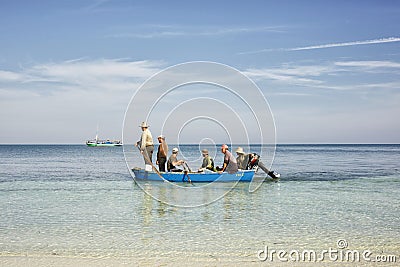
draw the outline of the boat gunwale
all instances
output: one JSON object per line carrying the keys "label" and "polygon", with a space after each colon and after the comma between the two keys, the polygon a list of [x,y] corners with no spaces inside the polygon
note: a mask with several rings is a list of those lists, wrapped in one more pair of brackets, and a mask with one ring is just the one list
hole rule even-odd
{"label": "boat gunwale", "polygon": [[[234,173],[221,172],[223,173],[215,172],[189,172],[187,173],[193,182],[202,182],[206,183],[215,182],[249,182],[253,179],[255,174],[255,170],[240,170]],[[136,168],[131,168],[131,172],[134,174],[133,178],[142,181],[157,181],[180,182],[188,182],[184,178],[186,174],[184,171],[180,172],[163,172],[147,171],[142,168],[134,167]],[[212,179],[205,180],[201,180],[195,179],[204,176],[209,177]],[[241,179],[246,175],[251,175],[251,177],[244,180]],[[183,175],[183,179],[174,179],[177,177],[182,177]],[[167,178],[176,176],[172,180]],[[232,179],[232,177],[237,177],[237,179]],[[162,174],[167,175],[165,178]],[[230,179],[226,179],[227,176]]]}

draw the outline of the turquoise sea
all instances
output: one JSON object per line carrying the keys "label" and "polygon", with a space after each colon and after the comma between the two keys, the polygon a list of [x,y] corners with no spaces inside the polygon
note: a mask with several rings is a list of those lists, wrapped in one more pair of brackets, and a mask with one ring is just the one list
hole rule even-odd
{"label": "turquoise sea", "polygon": [[[175,207],[155,200],[150,196],[173,195],[161,182],[146,182],[138,186],[130,176],[121,147],[92,148],[81,145],[0,145],[0,256],[45,256],[106,258],[131,257],[144,264],[155,258],[167,262],[182,259],[189,262],[201,259],[208,262],[259,263],[258,252],[266,248],[277,250],[327,250],[331,248],[338,249],[338,242],[345,242],[347,246],[342,249],[370,250],[373,255],[395,255],[400,263],[400,145],[278,145],[273,166],[282,176],[278,182],[267,179],[255,193],[249,193],[247,183],[240,183],[218,200],[208,205],[192,208]],[[198,145],[179,146],[182,153],[189,158],[198,159],[199,151]],[[221,183],[209,190],[225,192],[231,188],[233,184]],[[143,165],[140,155],[132,149],[133,164]],[[204,189],[195,198],[207,198],[209,189]],[[222,159],[222,154],[217,152],[215,160],[220,166]],[[147,194],[140,188],[145,187]]]}

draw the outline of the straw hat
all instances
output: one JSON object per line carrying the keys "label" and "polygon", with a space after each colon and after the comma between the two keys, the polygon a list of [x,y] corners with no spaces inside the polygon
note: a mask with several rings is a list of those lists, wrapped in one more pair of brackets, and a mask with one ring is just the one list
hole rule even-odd
{"label": "straw hat", "polygon": [[201,151],[203,154],[207,154],[208,156],[209,152],[207,149],[204,149]]}
{"label": "straw hat", "polygon": [[140,126],[138,127],[147,128],[150,126],[146,123],[148,122],[142,122]]}
{"label": "straw hat", "polygon": [[235,152],[239,154],[245,154],[245,152],[244,152],[242,147],[238,147]]}

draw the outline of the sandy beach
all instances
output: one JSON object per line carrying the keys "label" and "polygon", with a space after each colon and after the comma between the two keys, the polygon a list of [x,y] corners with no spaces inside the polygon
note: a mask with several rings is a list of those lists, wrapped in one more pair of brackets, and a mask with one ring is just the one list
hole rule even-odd
{"label": "sandy beach", "polygon": [[60,267],[76,267],[80,266],[93,267],[102,267],[137,266],[322,266],[341,266],[346,265],[369,266],[398,266],[398,263],[382,263],[360,262],[351,263],[335,262],[326,261],[322,262],[271,262],[249,261],[242,261],[223,259],[201,258],[173,258],[173,259],[165,257],[147,258],[135,258],[131,257],[113,258],[82,258],[53,256],[0,256],[0,266],[27,267],[51,267],[55,266]]}

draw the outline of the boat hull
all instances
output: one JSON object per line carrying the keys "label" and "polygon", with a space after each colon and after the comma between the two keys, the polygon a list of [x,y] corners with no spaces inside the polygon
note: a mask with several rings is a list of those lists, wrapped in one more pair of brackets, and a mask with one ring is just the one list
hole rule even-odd
{"label": "boat hull", "polygon": [[252,181],[254,174],[254,170],[247,170],[239,171],[235,173],[231,174],[225,172],[220,174],[216,172],[212,173],[190,173],[187,175],[182,172],[163,172],[159,175],[155,172],[148,172],[143,169],[135,168],[131,170],[135,174],[135,179],[140,180],[159,181],[180,182],[188,182],[188,176],[192,182],[244,182],[248,182]]}
{"label": "boat hull", "polygon": [[122,144],[101,144],[91,143],[87,143],[87,146],[92,147],[109,147],[118,146],[122,146]]}

